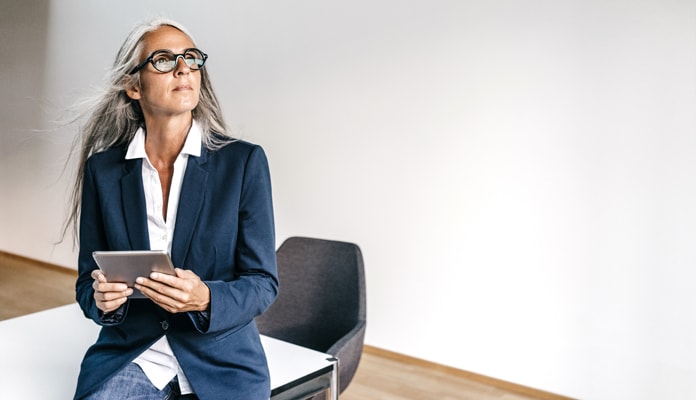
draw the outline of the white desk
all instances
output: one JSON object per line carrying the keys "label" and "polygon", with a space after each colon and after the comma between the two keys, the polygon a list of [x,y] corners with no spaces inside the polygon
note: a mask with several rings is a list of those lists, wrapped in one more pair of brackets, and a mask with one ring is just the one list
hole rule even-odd
{"label": "white desk", "polygon": [[[94,322],[85,318],[77,304],[73,304],[0,322],[0,392],[3,399],[69,399],[73,396],[81,361],[88,347],[95,342],[99,328]],[[262,335],[262,343],[267,354],[271,378],[272,400],[302,399],[323,391],[328,391],[331,399],[338,400],[338,362],[329,355]]]}

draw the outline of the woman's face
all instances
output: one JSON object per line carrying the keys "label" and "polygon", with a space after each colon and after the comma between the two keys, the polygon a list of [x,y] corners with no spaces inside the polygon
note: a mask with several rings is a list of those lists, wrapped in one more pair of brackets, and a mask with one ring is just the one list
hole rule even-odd
{"label": "woman's face", "polygon": [[[201,76],[200,71],[190,69],[180,57],[174,70],[164,73],[157,71],[149,62],[140,71],[140,85],[132,87],[126,91],[130,98],[138,100],[146,120],[154,118],[171,117],[186,115],[191,115],[191,111],[197,106],[199,99]],[[169,50],[176,54],[181,54],[185,50],[194,46],[190,38],[182,32],[172,27],[163,26],[145,35],[143,40],[144,47],[138,60],[144,60],[156,50]]]}

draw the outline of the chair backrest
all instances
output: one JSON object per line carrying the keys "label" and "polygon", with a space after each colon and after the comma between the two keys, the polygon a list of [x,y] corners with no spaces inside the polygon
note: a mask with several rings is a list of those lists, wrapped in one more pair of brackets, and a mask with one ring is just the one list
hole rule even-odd
{"label": "chair backrest", "polygon": [[363,261],[360,249],[357,245],[350,243],[302,237],[291,237],[284,242],[277,251],[278,270],[280,285],[279,294],[274,304],[261,316],[257,318],[257,323],[262,334],[324,352],[356,326],[365,322],[366,316],[365,281]]}

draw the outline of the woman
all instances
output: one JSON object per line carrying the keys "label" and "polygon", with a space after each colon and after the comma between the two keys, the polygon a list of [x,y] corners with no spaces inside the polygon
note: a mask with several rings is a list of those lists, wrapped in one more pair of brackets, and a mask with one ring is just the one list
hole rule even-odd
{"label": "woman", "polygon": [[[77,299],[86,316],[102,326],[97,342],[85,353],[75,395],[75,399],[168,399],[172,398],[229,399],[269,399],[270,391],[268,367],[254,320],[274,302],[278,288],[270,178],[264,151],[259,147],[227,136],[219,107],[204,66],[208,56],[197,48],[188,32],[175,21],[157,20],[135,27],[117,54],[109,88],[97,104],[83,128],[80,168],[74,190],[71,222],[79,221],[79,274],[76,284]],[[176,269],[176,276],[155,273],[137,280],[136,287],[149,299],[129,299],[133,291],[124,284],[108,282],[98,269],[90,254],[97,250],[141,250],[145,249],[168,250]]]}

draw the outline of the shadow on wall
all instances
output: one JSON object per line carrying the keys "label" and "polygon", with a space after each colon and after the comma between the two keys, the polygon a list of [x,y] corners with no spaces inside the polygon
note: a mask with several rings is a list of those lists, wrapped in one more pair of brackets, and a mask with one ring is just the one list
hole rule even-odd
{"label": "shadow on wall", "polygon": [[4,95],[0,107],[0,120],[2,124],[0,132],[0,160],[3,164],[11,158],[22,154],[31,156],[32,152],[21,151],[27,146],[31,146],[36,131],[44,118],[42,108],[45,70],[51,67],[47,55],[50,3],[46,0],[0,0],[0,49],[4,56],[0,58],[0,83]]}

